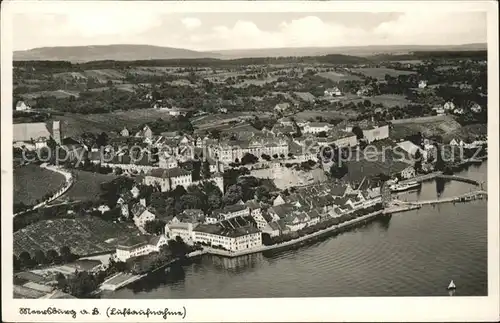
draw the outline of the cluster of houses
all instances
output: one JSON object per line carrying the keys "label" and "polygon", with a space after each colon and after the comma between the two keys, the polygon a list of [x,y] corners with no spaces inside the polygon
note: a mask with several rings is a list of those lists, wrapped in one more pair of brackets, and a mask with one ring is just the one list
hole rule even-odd
{"label": "cluster of houses", "polygon": [[[432,109],[438,115],[452,114],[459,115],[463,115],[466,111],[467,110],[462,107],[456,106],[452,101],[448,101],[442,105],[435,105]],[[471,102],[467,108],[469,110],[474,113],[480,113],[482,110],[481,106],[475,102]]]}
{"label": "cluster of houses", "polygon": [[[272,205],[266,209],[257,201],[251,200],[224,207],[223,209],[215,210],[209,215],[205,215],[200,209],[189,209],[169,220],[165,227],[165,237],[169,239],[180,237],[188,244],[192,245],[198,243],[216,248],[222,248],[228,251],[237,252],[262,246],[262,233],[266,233],[273,237],[302,229],[333,217],[337,217],[381,203],[382,199],[379,188],[354,189],[349,185],[338,185],[334,183],[323,183],[304,187],[297,189],[294,193],[287,195],[280,194],[273,200]],[[122,245],[117,248],[117,256],[122,260],[155,251],[165,242],[154,240],[154,243],[145,240],[134,244]],[[142,200],[133,207],[131,212],[137,225],[140,226],[154,218],[145,206]]]}

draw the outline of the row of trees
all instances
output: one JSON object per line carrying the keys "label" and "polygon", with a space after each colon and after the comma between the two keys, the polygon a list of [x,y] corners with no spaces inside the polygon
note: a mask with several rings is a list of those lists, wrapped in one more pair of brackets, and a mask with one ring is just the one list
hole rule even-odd
{"label": "row of trees", "polygon": [[31,269],[40,266],[57,264],[68,263],[75,260],[79,257],[72,253],[69,247],[64,246],[60,248],[59,253],[53,249],[49,250],[45,253],[41,250],[36,250],[33,255],[26,251],[21,252],[18,256],[14,255],[13,260],[14,270],[22,270]]}

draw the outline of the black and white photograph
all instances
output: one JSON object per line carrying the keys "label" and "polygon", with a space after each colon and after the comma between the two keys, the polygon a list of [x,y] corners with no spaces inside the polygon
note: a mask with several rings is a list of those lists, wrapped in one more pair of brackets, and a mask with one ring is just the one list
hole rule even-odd
{"label": "black and white photograph", "polygon": [[[3,304],[4,319],[35,322],[56,321],[236,321],[345,320],[360,320],[364,301],[373,301],[366,309],[364,320],[499,320],[498,108],[498,3],[491,1],[450,1],[338,2],[254,1],[228,2],[52,1],[7,1],[2,8],[2,38],[2,296],[13,301]],[[433,308],[418,318],[406,316],[423,311],[424,302]]]}

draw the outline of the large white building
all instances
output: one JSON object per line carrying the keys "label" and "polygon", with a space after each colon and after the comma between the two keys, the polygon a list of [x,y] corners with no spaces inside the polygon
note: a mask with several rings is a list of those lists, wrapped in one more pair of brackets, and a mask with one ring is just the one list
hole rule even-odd
{"label": "large white building", "polygon": [[166,224],[165,229],[165,234],[171,239],[175,239],[178,235],[178,237],[182,238],[185,243],[192,245],[194,241],[193,229],[197,227],[202,219],[203,213],[199,210],[186,210],[181,214],[176,216],[170,221]]}
{"label": "large white building", "polygon": [[237,252],[255,248],[262,246],[262,235],[260,231],[252,225],[248,225],[234,228],[228,225],[224,225],[223,222],[216,224],[206,224],[200,225],[194,229],[194,241],[218,248],[222,248],[231,252]]}
{"label": "large white building", "polygon": [[236,160],[240,161],[245,154],[251,154],[259,158],[264,154],[269,156],[278,155],[283,155],[287,156],[289,151],[286,140],[279,138],[273,138],[271,139],[257,139],[223,142],[216,145],[212,145],[209,149],[210,156],[224,163],[228,163],[235,162]]}
{"label": "large white building", "polygon": [[167,244],[167,238],[163,235],[150,237],[150,236],[131,237],[127,242],[123,243],[117,245],[116,250],[116,256],[117,260],[124,262],[131,258],[146,255],[153,252],[159,252],[162,246]]}
{"label": "large white building", "polygon": [[363,129],[363,134],[368,143],[375,141],[384,139],[389,138],[389,126],[387,125],[377,126],[373,126],[373,125]]}
{"label": "large white building", "polygon": [[305,125],[303,129],[303,133],[311,133],[315,134],[323,132],[327,132],[331,130],[332,129],[332,125],[328,123],[322,122],[310,122]]}
{"label": "large white building", "polygon": [[193,182],[191,173],[187,171],[180,168],[175,168],[165,169],[161,168],[151,170],[150,173],[145,176],[143,182],[145,185],[154,186],[158,185],[162,192],[174,190],[178,186],[182,186],[185,188],[189,187]]}

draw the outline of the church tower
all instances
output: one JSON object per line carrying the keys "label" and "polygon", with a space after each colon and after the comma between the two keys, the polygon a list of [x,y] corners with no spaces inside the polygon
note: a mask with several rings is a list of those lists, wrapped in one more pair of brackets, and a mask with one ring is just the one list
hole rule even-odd
{"label": "church tower", "polygon": [[54,141],[59,145],[61,145],[62,141],[61,139],[62,137],[61,132],[60,121],[53,121],[52,134]]}

